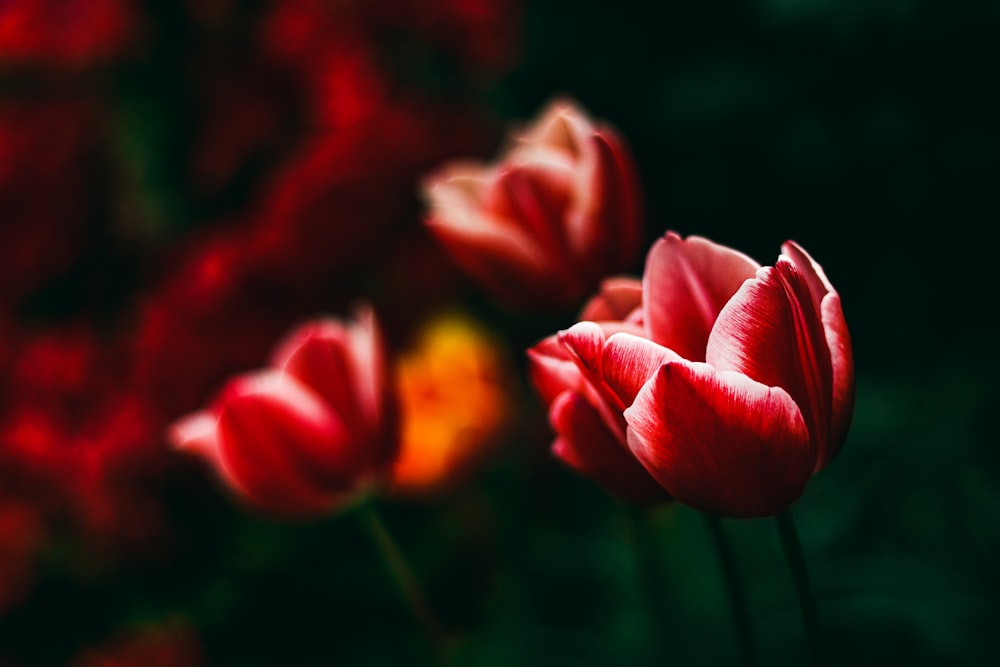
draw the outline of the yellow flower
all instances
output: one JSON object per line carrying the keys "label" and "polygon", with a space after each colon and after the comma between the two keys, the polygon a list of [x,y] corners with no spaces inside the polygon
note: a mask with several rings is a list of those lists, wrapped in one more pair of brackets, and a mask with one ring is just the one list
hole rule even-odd
{"label": "yellow flower", "polygon": [[393,489],[404,494],[417,494],[442,489],[457,480],[484,455],[507,419],[509,408],[509,382],[506,358],[498,341],[480,325],[462,314],[445,314],[431,319],[420,332],[411,350],[400,357],[396,370],[402,421],[400,454],[393,472]]}

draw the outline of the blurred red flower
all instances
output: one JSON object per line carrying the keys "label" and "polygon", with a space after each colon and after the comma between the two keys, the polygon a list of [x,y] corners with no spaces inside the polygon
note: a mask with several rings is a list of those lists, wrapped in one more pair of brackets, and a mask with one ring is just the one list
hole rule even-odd
{"label": "blurred red flower", "polygon": [[390,380],[387,352],[372,312],[362,308],[355,323],[321,318],[295,328],[276,348],[270,368],[232,378],[207,410],[195,412],[173,423],[168,432],[172,445],[202,455],[240,499],[261,510],[286,515],[313,515],[332,512],[382,482],[398,451],[398,439],[395,392]]}
{"label": "blurred red flower", "polygon": [[526,129],[511,133],[511,143],[497,164],[489,165],[453,161],[427,177],[422,188],[429,207],[427,225],[467,273],[505,305],[527,309],[559,309],[573,306],[607,274],[628,269],[638,255],[642,234],[639,182],[628,150],[620,135],[608,126],[595,123],[570,100],[555,100]]}
{"label": "blurred red flower", "polygon": [[[0,281],[0,482],[13,501],[37,508],[42,525],[68,527],[97,546],[102,556],[117,557],[163,528],[155,485],[177,460],[163,445],[162,432],[171,421],[203,404],[224,379],[259,362],[280,333],[309,313],[343,307],[368,289],[388,303],[405,302],[408,315],[392,323],[404,329],[438,293],[429,287],[424,298],[412,298],[413,280],[391,282],[385,267],[400,257],[419,267],[438,249],[411,243],[420,228],[416,180],[427,168],[445,158],[486,147],[494,130],[473,98],[445,98],[412,83],[393,50],[401,38],[418,50],[444,49],[462,61],[464,76],[479,76],[500,62],[463,58],[483,41],[455,38],[468,28],[503,50],[508,28],[491,31],[478,12],[451,2],[390,4],[407,9],[389,12],[385,3],[290,1],[189,3],[161,23],[162,7],[111,0],[93,2],[0,0]],[[92,70],[135,53],[127,67]],[[489,11],[511,17],[506,2]]]}
{"label": "blurred red flower", "polygon": [[136,17],[133,3],[120,0],[6,0],[0,4],[0,63],[55,65],[60,66],[85,66],[101,62],[120,53],[134,37]]}

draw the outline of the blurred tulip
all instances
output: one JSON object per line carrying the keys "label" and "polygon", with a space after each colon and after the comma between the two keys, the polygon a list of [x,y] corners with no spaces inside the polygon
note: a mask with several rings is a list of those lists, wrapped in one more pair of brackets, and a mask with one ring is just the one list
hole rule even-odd
{"label": "blurred tulip", "polygon": [[[625,440],[635,457],[674,498],[697,509],[716,514],[743,517],[766,516],[779,512],[798,498],[811,475],[829,463],[845,440],[853,409],[854,374],[851,344],[839,297],[822,270],[802,248],[789,240],[774,267],[762,267],[741,253],[704,239],[668,234],[654,244],[648,256],[642,287],[641,313],[632,317],[641,323],[641,332],[610,329],[607,324],[581,321],[554,339],[609,412],[603,423],[624,423]],[[538,383],[544,398],[551,372]],[[601,439],[595,436],[586,441],[591,448]],[[551,338],[539,345],[553,347]]]}
{"label": "blurred tulip", "polygon": [[0,3],[0,64],[38,64],[54,66],[82,67],[103,62],[124,50],[135,37],[137,18],[133,3],[116,0],[6,0]]}
{"label": "blurred tulip", "polygon": [[383,479],[397,452],[396,412],[383,344],[372,312],[363,310],[354,324],[331,319],[314,320],[295,329],[276,348],[271,367],[232,378],[207,410],[198,411],[175,422],[169,429],[169,439],[179,448],[194,451],[208,460],[238,497],[263,510],[290,515],[313,515],[333,511]]}
{"label": "blurred tulip", "polygon": [[459,315],[445,315],[433,319],[425,326],[412,350],[401,357],[396,372],[401,414],[401,450],[393,472],[393,489],[404,494],[422,494],[449,487],[482,457],[509,417],[509,379],[504,357],[497,342],[487,332],[466,317]]}
{"label": "blurred tulip", "polygon": [[639,184],[626,144],[612,128],[596,124],[569,100],[558,100],[550,104],[526,130],[513,136],[499,163],[490,166],[469,162],[450,162],[423,182],[423,193],[430,209],[427,225],[452,256],[455,262],[503,304],[520,309],[559,309],[571,307],[609,273],[628,269],[637,258],[642,238]]}

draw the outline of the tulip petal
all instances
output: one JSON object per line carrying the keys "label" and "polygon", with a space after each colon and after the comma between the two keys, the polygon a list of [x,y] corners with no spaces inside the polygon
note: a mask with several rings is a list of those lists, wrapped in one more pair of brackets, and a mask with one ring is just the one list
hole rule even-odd
{"label": "tulip petal", "polygon": [[277,345],[272,356],[272,365],[292,375],[323,397],[330,407],[338,412],[350,430],[361,421],[361,411],[356,398],[353,370],[347,357],[349,345],[349,333],[342,322],[329,318],[324,318],[311,321],[295,328]]}
{"label": "tulip petal", "polygon": [[625,407],[631,405],[639,391],[661,366],[670,361],[677,361],[681,359],[675,352],[643,337],[625,333],[619,333],[608,338],[603,350],[601,365],[604,381]]}
{"label": "tulip petal", "polygon": [[490,216],[478,211],[466,211],[459,217],[439,211],[426,221],[427,228],[445,248],[452,259],[461,269],[498,298],[509,303],[558,303],[566,298],[558,285],[551,285],[548,262],[537,242],[509,221]]}
{"label": "tulip petal", "polygon": [[579,322],[568,329],[557,333],[557,339],[567,350],[571,359],[575,362],[584,380],[581,384],[580,391],[598,411],[609,429],[622,443],[625,439],[625,423],[622,415],[625,405],[620,398],[605,382],[602,364],[604,346],[607,334],[602,326],[592,322]]}
{"label": "tulip petal", "polygon": [[487,193],[495,189],[496,169],[459,161],[441,169],[424,180],[421,187],[422,194],[433,213],[426,222],[428,228],[449,251],[454,259],[463,269],[492,289],[505,290],[504,280],[511,279],[519,286],[525,277],[518,278],[522,272],[537,282],[547,274],[546,257],[532,237],[510,219],[486,213],[484,205]]}
{"label": "tulip petal", "polygon": [[360,451],[370,459],[369,468],[379,467],[390,460],[395,453],[395,413],[391,405],[386,355],[377,321],[371,308],[364,305],[356,310],[354,322],[344,322],[330,318],[313,320],[293,330],[276,348],[272,358],[273,365],[292,375],[320,395],[340,418],[354,441],[367,444]]}
{"label": "tulip petal", "polygon": [[782,388],[765,386],[735,372],[718,372],[707,364],[680,362],[665,364],[638,394],[634,403],[625,412],[629,448],[650,473],[676,499],[700,511],[733,517],[757,517],[775,514],[794,502],[801,494],[813,470],[815,456],[802,415],[792,398]]}
{"label": "tulip petal", "polygon": [[707,360],[715,369],[737,371],[767,386],[784,388],[800,407],[814,444],[822,454],[829,439],[832,399],[832,368],[824,328],[812,301],[806,280],[790,262],[782,261],[773,266],[760,269],[755,280],[747,281],[721,312],[708,342]]}
{"label": "tulip petal", "polygon": [[836,455],[846,438],[853,414],[855,387],[854,365],[851,339],[843,312],[840,298],[822,269],[803,248],[790,240],[782,246],[784,259],[791,262],[808,283],[815,307],[819,310],[824,328],[832,365],[832,409],[830,429],[830,441],[824,451],[819,452],[817,470],[825,466]]}
{"label": "tulip petal", "polygon": [[693,236],[683,239],[674,232],[669,232],[654,244],[648,255],[643,280],[644,297],[643,302],[645,324],[652,340],[677,352],[680,356],[693,361],[704,361],[710,332],[721,310],[745,280],[753,278],[760,265],[741,253],[703,238]]}
{"label": "tulip petal", "polygon": [[224,474],[231,483],[254,503],[273,510],[301,513],[328,510],[341,492],[348,491],[358,479],[358,452],[336,415],[329,410],[320,396],[290,375],[272,369],[240,376],[231,381],[219,399],[219,450]]}
{"label": "tulip petal", "polygon": [[628,321],[633,322],[641,326],[642,284],[640,279],[622,276],[608,278],[602,281],[599,292],[584,305],[578,318],[581,321]]}
{"label": "tulip petal", "polygon": [[567,391],[559,395],[553,403],[550,412],[550,421],[558,436],[552,446],[552,452],[560,459],[585,476],[591,478],[613,494],[625,500],[644,504],[668,500],[670,496],[607,428],[598,412],[578,393]]}
{"label": "tulip petal", "polygon": [[557,98],[547,104],[533,122],[515,137],[517,155],[526,150],[532,150],[538,147],[565,152],[573,159],[577,157],[581,135],[585,135],[590,125],[589,121],[572,101],[567,98]]}
{"label": "tulip petal", "polygon": [[565,346],[585,377],[592,382],[601,382],[602,376],[601,365],[602,353],[605,342],[605,335],[603,329],[597,324],[593,322],[578,322],[568,329],[561,331],[557,334],[558,341]]}
{"label": "tulip petal", "polygon": [[[590,221],[590,234],[583,234],[581,238],[588,239],[592,250],[607,258],[605,262],[612,271],[629,268],[636,259],[641,249],[642,237],[642,217],[640,195],[638,188],[639,178],[634,164],[624,142],[609,127],[600,127],[589,139],[589,148],[595,157],[581,164],[575,214]],[[583,168],[589,163],[592,167],[589,173]],[[587,258],[599,265],[597,257]]]}
{"label": "tulip petal", "polygon": [[546,406],[550,405],[558,395],[568,389],[577,391],[581,390],[583,379],[576,363],[565,346],[553,334],[527,350],[529,378]]}
{"label": "tulip petal", "polygon": [[425,198],[432,204],[445,210],[464,210],[473,209],[481,205],[495,177],[493,168],[482,164],[469,161],[456,161],[450,163],[443,168],[431,174],[422,181],[421,188]]}
{"label": "tulip petal", "polygon": [[168,426],[166,436],[169,443],[174,447],[180,450],[193,452],[203,457],[213,464],[218,464],[218,418],[209,411],[201,410],[182,417]]}
{"label": "tulip petal", "polygon": [[564,225],[574,171],[572,164],[521,162],[503,166],[499,171],[485,206],[495,216],[515,224],[540,247],[541,252],[545,254],[549,272],[564,285],[567,293],[580,294],[590,285],[581,280],[578,257],[570,253],[571,235]]}

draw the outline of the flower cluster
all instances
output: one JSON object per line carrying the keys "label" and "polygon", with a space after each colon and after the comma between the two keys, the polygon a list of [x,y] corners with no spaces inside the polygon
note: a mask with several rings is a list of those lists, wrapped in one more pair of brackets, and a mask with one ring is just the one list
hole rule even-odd
{"label": "flower cluster", "polygon": [[[516,54],[516,3],[454,1],[374,3],[263,2],[187,2],[172,6],[115,0],[54,2],[0,1],[0,525],[9,526],[0,549],[0,569],[14,577],[0,591],[0,607],[16,603],[30,586],[32,564],[53,522],[118,559],[168,529],[156,496],[181,459],[163,445],[169,423],[202,404],[230,375],[258,366],[282,331],[316,312],[334,311],[366,294],[393,307],[386,322],[398,336],[422,316],[425,302],[397,289],[420,286],[412,275],[391,274],[384,265],[444,266],[436,247],[412,243],[420,233],[415,183],[422,173],[448,155],[487,147],[497,128],[476,98],[434,95],[413,83],[419,76],[393,50],[399,37],[415,52],[461,61],[454,76],[484,79],[509,68]],[[428,295],[446,295],[452,276],[444,269],[422,276]],[[251,383],[236,403],[253,402],[261,385]],[[293,374],[281,371],[282,391]]]}
{"label": "flower cluster", "polygon": [[[546,409],[553,456],[625,501],[645,506],[676,501],[714,516],[757,517],[783,512],[836,456],[846,438],[854,403],[853,351],[839,295],[816,260],[790,240],[770,267],[705,238],[668,232],[653,241],[637,278],[647,237],[640,175],[623,133],[562,95],[545,105],[534,120],[512,129],[494,162],[455,158],[480,153],[497,137],[483,99],[431,93],[420,64],[451,58],[453,76],[477,80],[510,66],[516,53],[516,6],[502,0],[189,2],[165,10],[151,3],[0,1],[0,559],[0,614],[17,607],[30,593],[33,566],[54,531],[70,526],[74,538],[118,557],[170,530],[157,494],[186,465],[179,451],[201,459],[240,506],[279,518],[327,516],[378,493],[405,498],[451,489],[520,415],[505,340],[467,313],[478,307],[496,319],[578,316],[551,336],[551,319],[516,346],[527,351],[526,376]],[[77,656],[76,665],[204,662],[198,637],[166,627],[124,634]],[[353,303],[361,303],[352,319],[327,316]]]}
{"label": "flower cluster", "polygon": [[526,308],[565,308],[604,279],[599,293],[584,306],[578,323],[528,349],[529,372],[557,434],[553,454],[623,498],[641,504],[673,499],[712,514],[746,517],[776,514],[798,498],[810,476],[831,461],[844,441],[852,413],[854,384],[851,343],[838,295],[819,265],[796,243],[787,241],[775,266],[763,267],[742,253],[699,237],[682,238],[670,231],[649,249],[642,279],[608,276],[627,267],[642,238],[637,178],[626,146],[614,131],[594,123],[570,101],[557,100],[527,130],[516,133],[497,165],[452,163],[426,179],[424,188],[430,211],[427,224],[458,263],[500,302]]}

